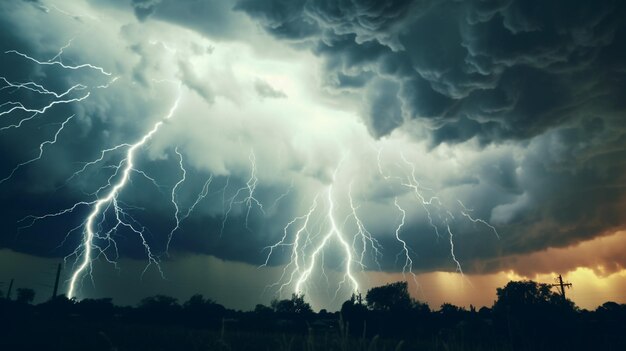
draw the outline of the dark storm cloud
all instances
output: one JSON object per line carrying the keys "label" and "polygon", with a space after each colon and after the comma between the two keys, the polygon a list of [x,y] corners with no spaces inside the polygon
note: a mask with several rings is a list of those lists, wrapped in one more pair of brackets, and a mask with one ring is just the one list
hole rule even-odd
{"label": "dark storm cloud", "polygon": [[[376,130],[378,130],[385,134],[390,132],[399,126],[403,123],[401,116],[401,107],[399,103],[389,104],[389,101],[394,101],[399,91],[400,86],[396,81],[387,79],[376,79],[370,83],[366,92],[365,100],[370,102],[364,106],[367,110],[362,113],[366,120],[366,124],[371,126]],[[376,118],[371,117],[376,116]]]}
{"label": "dark storm cloud", "polygon": [[[136,18],[140,21],[145,21],[150,18],[172,22],[184,27],[190,28],[211,38],[221,40],[242,38],[248,31],[249,22],[245,17],[231,11],[234,5],[234,1],[214,0],[130,0],[130,5],[134,12]],[[129,0],[94,0],[105,6],[114,6],[126,10],[129,6]]]}
{"label": "dark storm cloud", "polygon": [[[315,53],[326,57],[328,74],[332,76],[354,76],[355,72],[374,72],[401,85],[397,93],[375,101],[364,117],[373,135],[382,137],[403,124],[398,121],[421,119],[433,130],[433,142],[461,142],[475,137],[484,142],[511,139],[526,139],[558,125],[575,121],[594,114],[613,121],[625,110],[622,97],[625,84],[626,27],[623,20],[626,14],[626,5],[618,1],[474,1],[309,1],[283,2],[276,0],[256,1],[240,0],[236,8],[258,20],[268,32],[279,38],[306,40]],[[385,104],[388,108],[387,113],[378,113]]]}
{"label": "dark storm cloud", "polygon": [[241,9],[254,16],[263,26],[271,34],[279,38],[291,40],[301,40],[318,35],[319,31],[319,26],[313,21],[304,17],[304,10],[305,0],[297,0],[293,1],[287,0],[277,0],[272,2],[252,1],[245,1],[237,3],[234,9]]}
{"label": "dark storm cloud", "polygon": [[141,21],[146,19],[154,13],[157,7],[161,2],[161,0],[132,0],[131,3],[135,13],[136,17]]}

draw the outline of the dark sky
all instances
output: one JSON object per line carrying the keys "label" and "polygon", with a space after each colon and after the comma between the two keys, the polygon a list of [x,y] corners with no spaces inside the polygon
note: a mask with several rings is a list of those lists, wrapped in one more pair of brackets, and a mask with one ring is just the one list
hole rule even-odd
{"label": "dark sky", "polygon": [[[611,253],[625,224],[626,194],[626,5],[619,1],[442,1],[131,0],[12,1],[0,3],[0,158],[0,192],[5,205],[0,215],[0,257],[27,263],[65,261],[65,288],[79,297],[108,295],[126,303],[165,289],[181,299],[198,289],[222,298],[229,295],[226,286],[253,291],[253,298],[233,297],[226,303],[236,307],[299,291],[320,306],[331,306],[352,292],[399,274],[424,276],[423,288],[428,289],[428,274],[455,272],[478,278],[508,272],[521,277],[592,269],[600,280],[624,273],[625,256]],[[19,264],[3,272],[32,282],[33,268]],[[145,266],[148,282],[128,292],[123,288],[129,280],[140,279]],[[552,262],[528,259],[557,249]]]}

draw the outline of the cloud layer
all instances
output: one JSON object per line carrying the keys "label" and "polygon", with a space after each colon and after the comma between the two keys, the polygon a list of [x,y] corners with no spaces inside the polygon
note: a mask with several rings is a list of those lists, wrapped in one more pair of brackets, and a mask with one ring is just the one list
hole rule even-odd
{"label": "cloud layer", "polygon": [[278,0],[258,1],[241,0],[235,8],[247,13],[275,37],[300,42],[326,59],[327,85],[339,90],[359,90],[363,95],[374,94],[384,85],[388,94],[365,100],[364,118],[374,136],[387,135],[408,121],[419,120],[431,130],[432,143],[461,142],[474,137],[485,143],[510,139],[528,139],[554,127],[600,116],[614,126],[625,109],[619,98],[624,90],[624,41],[625,30],[623,20],[626,8],[620,1],[559,1],[546,4],[540,1],[352,1],[299,1],[286,3]]}
{"label": "cloud layer", "polygon": [[[0,185],[5,201],[14,204],[0,215],[6,226],[0,237],[0,246],[40,256],[65,256],[81,242],[80,230],[65,234],[82,223],[88,207],[17,230],[23,217],[54,212],[94,198],[92,194],[107,182],[122,154],[108,154],[100,167],[92,167],[66,182],[84,163],[99,157],[101,149],[135,141],[168,111],[181,83],[182,101],[174,119],[168,121],[137,158],[138,167],[159,184],[137,172],[120,199],[135,219],[145,225],[152,248],[167,262],[164,248],[174,220],[171,191],[182,175],[176,150],[181,151],[188,178],[179,188],[180,207],[189,208],[210,178],[207,194],[173,238],[172,249],[181,255],[196,253],[256,265],[265,264],[269,246],[279,241],[288,222],[307,213],[318,195],[319,212],[314,223],[325,226],[325,190],[332,184],[337,213],[347,234],[357,232],[354,213],[386,250],[378,263],[383,271],[400,272],[404,266],[395,257],[403,248],[393,233],[402,218],[395,201],[407,212],[400,235],[412,249],[415,272],[455,271],[447,225],[454,234],[456,256],[467,272],[482,273],[513,269],[528,274],[534,269],[525,261],[510,258],[552,248],[567,247],[624,228],[626,153],[625,106],[625,6],[616,1],[563,1],[546,4],[536,1],[197,1],[80,1],[70,6],[13,2],[0,5],[0,49],[21,51],[47,61],[71,41],[60,56],[66,64],[94,63],[112,72],[111,78],[89,69],[71,71],[37,65],[16,55],[0,54],[1,75],[13,82],[33,80],[59,92],[79,83],[88,86],[89,98],[80,103],[58,106],[19,127],[0,131],[1,167],[4,177],[18,164],[32,158],[68,116],[75,115],[56,144],[45,148],[44,158],[18,170],[11,180]],[[121,231],[117,241],[120,256],[143,259],[146,253],[138,237]],[[37,108],[46,104],[46,97],[18,89],[2,89],[0,103],[16,99]],[[406,181],[413,174],[422,186],[421,193],[438,201],[428,214]],[[234,197],[241,188],[244,195],[253,175],[259,179],[254,195],[264,207],[247,207],[246,197]],[[623,267],[615,255],[591,256],[580,264]],[[267,264],[281,266],[290,261],[289,247],[276,250]],[[340,249],[330,249],[325,261],[334,271],[344,262]],[[374,256],[366,255],[366,270],[378,270]],[[0,127],[8,126],[27,114],[7,116]],[[463,215],[493,223],[500,238],[488,227]],[[353,214],[349,194],[358,203]]]}

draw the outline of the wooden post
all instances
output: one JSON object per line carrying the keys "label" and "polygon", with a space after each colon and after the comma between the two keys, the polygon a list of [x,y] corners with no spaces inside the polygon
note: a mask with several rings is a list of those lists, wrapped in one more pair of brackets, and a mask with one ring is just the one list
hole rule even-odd
{"label": "wooden post", "polygon": [[53,300],[57,295],[59,282],[61,270],[61,263],[59,263],[57,269],[54,287],[53,290],[52,296]]}
{"label": "wooden post", "polygon": [[6,298],[10,300],[12,289],[14,283],[14,279],[12,278],[10,282],[6,297]]}
{"label": "wooden post", "polygon": [[560,291],[560,294],[564,302],[566,301],[565,291],[565,287],[569,288],[572,287],[572,283],[565,283],[563,280],[561,275],[559,273],[559,275],[557,279],[557,283],[555,284],[550,284],[550,286],[554,287],[558,287]]}

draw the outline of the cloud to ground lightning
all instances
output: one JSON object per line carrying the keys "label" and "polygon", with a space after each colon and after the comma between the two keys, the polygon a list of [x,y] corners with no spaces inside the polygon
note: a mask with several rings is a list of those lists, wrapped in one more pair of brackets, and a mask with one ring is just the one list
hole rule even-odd
{"label": "cloud to ground lightning", "polygon": [[123,167],[120,179],[114,184],[109,183],[110,188],[107,188],[106,195],[98,199],[95,203],[92,210],[85,223],[84,238],[82,245],[82,252],[77,252],[77,257],[82,257],[81,261],[72,274],[69,285],[68,296],[70,298],[74,297],[76,293],[77,283],[91,263],[93,258],[92,253],[94,246],[93,241],[96,234],[94,227],[95,222],[106,206],[113,205],[118,224],[126,227],[138,235],[141,239],[147,253],[149,261],[148,266],[153,263],[159,267],[159,264],[152,252],[144,237],[144,230],[135,228],[131,223],[123,221],[119,215],[124,212],[118,207],[117,197],[120,191],[126,186],[134,167],[133,160],[136,150],[143,146],[159,129],[163,123],[173,117],[180,102],[180,91],[179,94],[170,110],[162,121],[157,122],[150,131],[143,136],[139,141],[131,145],[127,152],[125,157],[116,170],[116,173]]}
{"label": "cloud to ground lightning", "polygon": [[[341,169],[339,165],[335,170],[330,184],[317,194],[306,212],[293,218],[283,229],[283,234],[277,242],[265,248],[268,253],[263,266],[267,266],[272,256],[281,249],[288,248],[290,260],[284,267],[281,276],[278,281],[268,286],[269,289],[276,288],[279,294],[290,289],[297,294],[306,295],[313,276],[318,275],[326,277],[324,253],[335,246],[341,254],[341,266],[332,268],[343,273],[334,295],[336,297],[343,284],[350,285],[350,293],[360,294],[358,279],[353,268],[358,268],[363,272],[376,267],[380,270],[379,258],[383,256],[383,252],[389,254],[389,247],[384,247],[368,229],[358,214],[360,206],[353,193],[354,181],[350,181],[347,186],[337,179],[337,172]],[[463,274],[462,266],[455,253],[453,229],[449,223],[457,221],[452,211],[458,211],[471,222],[483,225],[497,235],[495,228],[483,220],[467,216],[468,209],[463,207],[459,210],[453,206],[446,207],[433,190],[421,185],[417,178],[415,165],[400,152],[395,158],[388,155],[383,163],[381,148],[370,158],[378,161],[374,166],[382,178],[396,194],[390,198],[391,204],[397,212],[396,226],[387,228],[398,244],[398,250],[395,255],[397,265],[404,277],[409,273],[417,289],[419,285],[414,269],[415,252],[403,237],[428,234],[407,231],[405,227],[409,219],[404,206],[411,206],[411,202],[416,201],[426,215],[428,224],[436,238],[441,238],[443,232],[448,236],[450,258],[459,273]],[[335,198],[338,192],[343,192],[348,201],[339,201]],[[346,213],[344,221],[336,220],[342,211]],[[394,171],[383,171],[386,165]]]}

